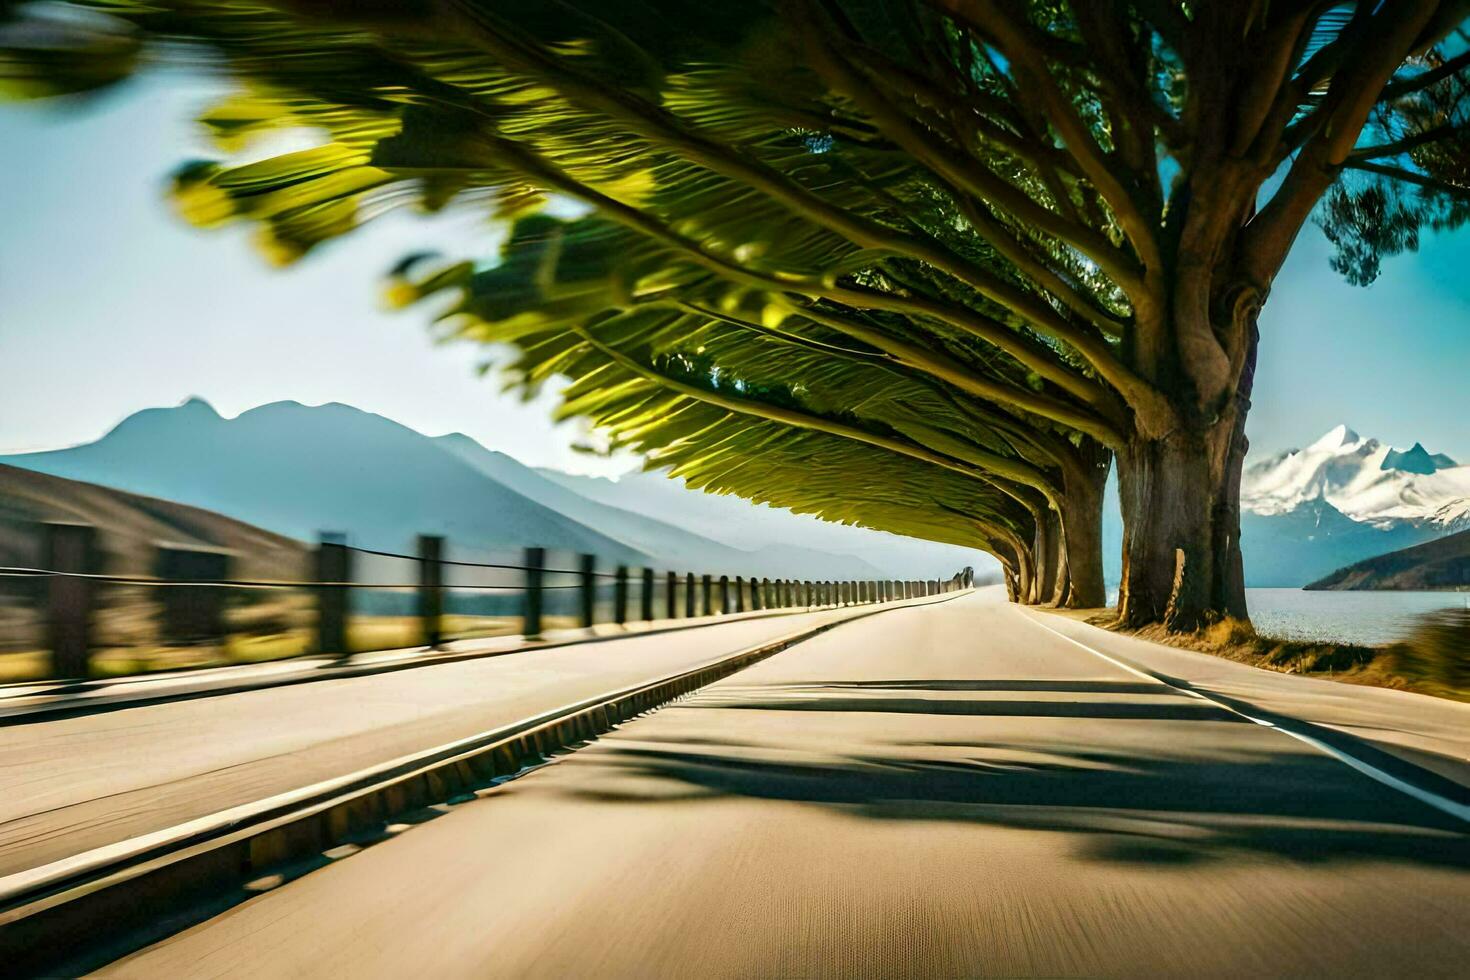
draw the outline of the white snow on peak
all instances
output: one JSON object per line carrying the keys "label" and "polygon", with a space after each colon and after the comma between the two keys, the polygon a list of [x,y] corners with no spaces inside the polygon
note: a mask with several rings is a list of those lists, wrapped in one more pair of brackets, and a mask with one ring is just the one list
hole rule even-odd
{"label": "white snow on peak", "polygon": [[1334,451],[1351,448],[1361,441],[1360,436],[1345,424],[1339,424],[1325,434],[1309,447],[1306,451]]}
{"label": "white snow on peak", "polygon": [[1381,526],[1402,522],[1450,527],[1470,521],[1470,466],[1452,466],[1425,474],[1382,468],[1392,449],[1374,439],[1364,439],[1345,425],[1337,426],[1309,446],[1248,466],[1242,484],[1242,507],[1257,514],[1269,515],[1291,511],[1302,503],[1321,498],[1352,519]]}

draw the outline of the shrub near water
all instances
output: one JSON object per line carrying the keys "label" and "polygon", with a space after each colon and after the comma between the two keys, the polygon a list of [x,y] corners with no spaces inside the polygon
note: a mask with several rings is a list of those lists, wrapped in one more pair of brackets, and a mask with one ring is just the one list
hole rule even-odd
{"label": "shrub near water", "polygon": [[1421,615],[1407,638],[1386,648],[1379,659],[1388,672],[1401,677],[1420,687],[1437,693],[1464,698],[1470,697],[1470,608],[1441,610]]}

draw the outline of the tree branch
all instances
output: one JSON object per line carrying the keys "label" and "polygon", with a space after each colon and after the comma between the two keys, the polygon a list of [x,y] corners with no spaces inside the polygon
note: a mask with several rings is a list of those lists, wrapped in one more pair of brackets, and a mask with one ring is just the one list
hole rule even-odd
{"label": "tree branch", "polygon": [[[959,461],[945,454],[799,410],[726,395],[671,378],[614,349],[596,338],[586,327],[571,328],[579,337],[627,371],[686,396],[726,410],[808,430],[821,432],[889,451],[995,485],[995,477],[1012,480],[1039,491],[1049,497],[1058,492],[1043,473],[1026,463],[978,450],[971,451],[969,461]],[[983,466],[985,471],[976,470],[972,466]]]}

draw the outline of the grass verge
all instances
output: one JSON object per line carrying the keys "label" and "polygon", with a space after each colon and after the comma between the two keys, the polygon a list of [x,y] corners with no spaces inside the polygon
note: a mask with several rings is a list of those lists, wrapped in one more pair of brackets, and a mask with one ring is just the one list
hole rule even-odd
{"label": "grass verge", "polygon": [[1470,702],[1470,609],[1448,609],[1420,615],[1403,640],[1380,646],[1366,646],[1325,641],[1299,641],[1258,634],[1247,621],[1227,619],[1195,633],[1171,633],[1156,625],[1133,631],[1116,629],[1113,610],[1057,610],[1061,614],[1110,630],[1127,633],[1149,641],[1205,653],[1269,670],[1408,691]]}

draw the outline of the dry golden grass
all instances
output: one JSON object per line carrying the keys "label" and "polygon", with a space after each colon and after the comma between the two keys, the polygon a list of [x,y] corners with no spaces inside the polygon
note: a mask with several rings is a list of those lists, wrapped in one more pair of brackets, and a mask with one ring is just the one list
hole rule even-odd
{"label": "dry golden grass", "polygon": [[[164,646],[143,639],[96,649],[92,659],[94,677],[115,677],[173,670],[267,662],[312,654],[315,640],[312,628],[302,626],[271,632],[231,634],[222,645]],[[416,647],[422,643],[418,618],[411,616],[352,616],[348,625],[348,643],[353,653]],[[446,639],[483,639],[517,634],[522,628],[520,617],[446,615],[442,624]],[[0,653],[0,684],[41,680],[48,676],[51,661],[46,650],[23,649]],[[564,617],[547,617],[545,628],[554,630],[575,627],[574,620]]]}
{"label": "dry golden grass", "polygon": [[[1298,641],[1258,634],[1248,622],[1228,618],[1195,633],[1172,633],[1159,626],[1124,631],[1145,640],[1206,653],[1269,670],[1414,692],[1470,702],[1470,610],[1447,610],[1422,616],[1404,641],[1382,646],[1367,646],[1326,641]],[[1059,610],[1063,615],[1116,631],[1112,610]]]}

